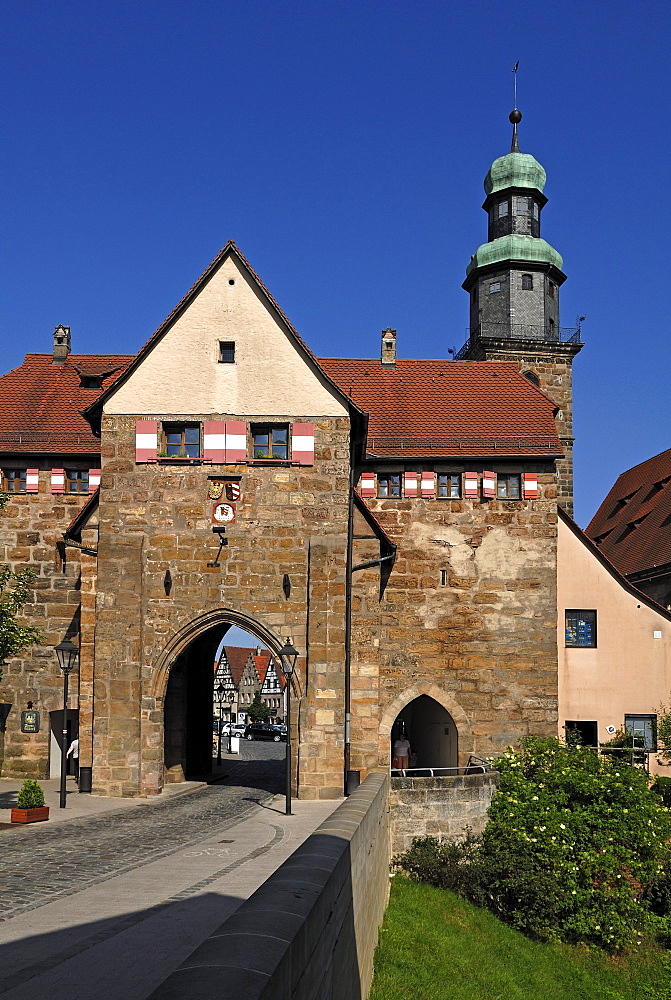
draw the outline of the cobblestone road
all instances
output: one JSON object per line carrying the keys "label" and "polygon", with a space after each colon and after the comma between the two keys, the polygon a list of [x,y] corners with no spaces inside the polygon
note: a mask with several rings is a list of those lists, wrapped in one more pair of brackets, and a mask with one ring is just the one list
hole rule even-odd
{"label": "cobblestone road", "polygon": [[228,776],[226,780],[174,799],[127,811],[103,814],[36,831],[3,831],[0,835],[0,883],[3,887],[0,920],[7,920],[17,914],[160,858],[222,830],[256,805],[281,792],[283,787],[285,745],[241,742],[240,759],[225,759],[224,771]]}

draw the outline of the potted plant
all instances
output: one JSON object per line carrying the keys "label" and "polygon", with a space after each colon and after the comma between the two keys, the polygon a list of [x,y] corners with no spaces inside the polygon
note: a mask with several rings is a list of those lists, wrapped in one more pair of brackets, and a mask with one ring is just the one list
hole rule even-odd
{"label": "potted plant", "polygon": [[49,807],[45,806],[44,791],[37,781],[30,779],[26,779],[18,793],[17,802],[17,807],[11,809],[11,823],[28,823],[49,820]]}

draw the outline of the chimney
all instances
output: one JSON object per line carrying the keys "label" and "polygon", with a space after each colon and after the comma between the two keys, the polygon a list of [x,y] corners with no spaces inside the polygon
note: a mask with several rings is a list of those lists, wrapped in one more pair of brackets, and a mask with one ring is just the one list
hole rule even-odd
{"label": "chimney", "polygon": [[383,368],[392,369],[396,367],[396,331],[389,328],[382,331],[381,363]]}
{"label": "chimney", "polygon": [[65,362],[70,352],[70,328],[59,324],[55,329],[54,333],[53,350],[53,359],[52,363],[56,365],[63,365]]}

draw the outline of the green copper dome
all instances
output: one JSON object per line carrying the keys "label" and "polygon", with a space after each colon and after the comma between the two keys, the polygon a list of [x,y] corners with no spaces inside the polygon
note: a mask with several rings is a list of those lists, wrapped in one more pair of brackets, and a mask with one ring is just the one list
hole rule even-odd
{"label": "green copper dome", "polygon": [[487,195],[512,187],[536,189],[542,193],[546,180],[546,173],[544,169],[532,155],[518,152],[512,152],[495,160],[485,178],[484,187]]}
{"label": "green copper dome", "polygon": [[[496,239],[480,246],[471,258],[466,270],[467,277],[476,268],[506,261],[519,261],[540,262],[554,266],[561,271],[563,260],[560,254],[548,243],[544,239],[518,234],[510,234]],[[510,154],[521,156],[525,154]]]}

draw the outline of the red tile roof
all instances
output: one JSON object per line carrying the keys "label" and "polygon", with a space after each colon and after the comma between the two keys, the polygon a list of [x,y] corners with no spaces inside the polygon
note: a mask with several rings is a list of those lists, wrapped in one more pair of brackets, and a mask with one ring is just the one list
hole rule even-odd
{"label": "red tile roof", "polygon": [[516,363],[425,360],[399,360],[394,369],[383,369],[379,359],[330,359],[318,359],[325,372],[357,406],[369,413],[368,454],[380,457],[512,455],[557,456],[563,454],[553,416],[554,404],[522,375]]}
{"label": "red tile roof", "polygon": [[587,527],[586,532],[608,559],[625,575],[637,573],[671,563],[671,448],[621,474]]}
{"label": "red tile roof", "polygon": [[[132,355],[69,355],[63,365],[55,365],[51,354],[27,354],[21,366],[0,377],[0,450],[22,453],[55,454],[97,454],[100,450],[100,440],[93,435],[89,424],[80,413],[119,377],[132,361]],[[103,388],[96,390],[81,388],[81,374],[103,376]]]}
{"label": "red tile roof", "polygon": [[238,687],[242,678],[246,665],[255,652],[255,648],[228,646],[224,646],[224,653],[228,662],[234,684]]}

